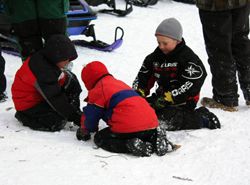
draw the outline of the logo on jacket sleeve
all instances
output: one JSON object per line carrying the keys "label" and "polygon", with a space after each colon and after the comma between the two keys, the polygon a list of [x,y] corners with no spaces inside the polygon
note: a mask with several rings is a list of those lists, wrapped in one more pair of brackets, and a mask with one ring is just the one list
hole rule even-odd
{"label": "logo on jacket sleeve", "polygon": [[188,81],[186,82],[184,83],[186,84],[181,85],[181,87],[177,89],[172,90],[172,92],[171,92],[174,97],[182,94],[187,92],[193,85],[193,83],[189,81]]}
{"label": "logo on jacket sleeve", "polygon": [[182,73],[182,77],[183,77],[187,79],[198,79],[203,76],[203,72],[202,68],[198,65],[191,62],[187,63],[189,64],[187,68],[185,69],[183,75]]}

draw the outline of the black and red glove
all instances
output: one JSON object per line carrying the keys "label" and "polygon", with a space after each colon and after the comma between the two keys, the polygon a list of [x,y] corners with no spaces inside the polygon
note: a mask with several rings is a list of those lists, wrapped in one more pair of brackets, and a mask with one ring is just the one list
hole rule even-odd
{"label": "black and red glove", "polygon": [[87,130],[88,129],[78,128],[77,133],[76,131],[76,136],[78,140],[81,140],[86,141],[91,139],[91,135],[90,134]]}
{"label": "black and red glove", "polygon": [[85,117],[84,114],[82,114],[81,119],[81,123],[80,128],[77,129],[76,136],[78,140],[81,140],[86,141],[91,139],[91,137],[90,133],[87,129],[84,124]]}

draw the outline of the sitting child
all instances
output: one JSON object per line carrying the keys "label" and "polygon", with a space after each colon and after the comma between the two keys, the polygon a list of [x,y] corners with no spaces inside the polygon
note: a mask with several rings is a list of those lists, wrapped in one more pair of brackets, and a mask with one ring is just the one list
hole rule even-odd
{"label": "sitting child", "polygon": [[[82,109],[84,113],[81,120],[81,128],[79,128],[76,134],[79,140],[86,140],[90,139],[89,132],[95,132],[94,141],[97,146],[111,152],[122,153],[130,153],[136,156],[150,156],[155,151],[158,156],[165,155],[168,150],[168,145],[169,143],[166,137],[165,131],[160,129],[158,126],[158,122],[157,117],[153,109],[149,105],[145,99],[141,97],[130,87],[123,82],[114,78],[108,71],[105,65],[98,61],[94,61],[85,66],[82,71],[82,79],[88,91],[88,97],[86,98],[87,106]],[[107,123],[108,127],[98,131],[98,125],[101,118]]]}
{"label": "sitting child", "polygon": [[77,58],[77,54],[74,46],[68,37],[61,35],[53,35],[46,43],[44,48],[34,54],[26,60],[16,74],[12,88],[12,96],[15,107],[17,111],[15,117],[26,126],[27,126],[35,130],[48,131],[58,131],[63,128],[67,121],[72,121],[79,126],[81,116],[79,96],[81,89],[79,82],[74,74],[64,69],[70,61]]}
{"label": "sitting child", "polygon": [[[169,18],[162,21],[156,30],[155,34],[158,44],[158,46],[155,51],[146,57],[140,70],[133,84],[133,88],[143,97],[147,99],[156,112],[159,120],[164,124],[167,130],[195,129],[204,128],[215,129],[220,127],[220,123],[218,119],[214,114],[204,107],[196,108],[197,103],[199,99],[199,94],[207,74],[204,65],[196,54],[186,45],[184,40],[182,37],[182,28],[180,23],[174,18]],[[155,92],[148,98],[149,93],[155,82],[157,82],[158,86]]]}

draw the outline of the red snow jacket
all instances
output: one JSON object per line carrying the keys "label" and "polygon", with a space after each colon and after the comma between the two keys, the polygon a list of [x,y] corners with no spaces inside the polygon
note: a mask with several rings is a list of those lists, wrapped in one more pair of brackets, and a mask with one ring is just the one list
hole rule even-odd
{"label": "red snow jacket", "polygon": [[29,67],[30,58],[28,58],[23,64],[20,69],[16,73],[14,82],[12,86],[12,97],[15,107],[17,111],[21,111],[26,110],[38,104],[44,100],[40,93],[39,93],[35,87],[36,79],[34,75],[31,71]]}
{"label": "red snow jacket", "polygon": [[101,62],[95,61],[88,64],[82,71],[82,79],[87,89],[89,90],[87,99],[86,100],[88,104],[87,106],[83,108],[85,119],[82,126],[86,128],[90,131],[96,131],[100,119],[103,119],[110,127],[112,132],[119,133],[128,133],[142,131],[156,128],[158,125],[158,120],[156,115],[154,111],[150,106],[145,99],[141,97],[130,87],[122,81],[116,79],[111,75],[109,73],[104,65]]}

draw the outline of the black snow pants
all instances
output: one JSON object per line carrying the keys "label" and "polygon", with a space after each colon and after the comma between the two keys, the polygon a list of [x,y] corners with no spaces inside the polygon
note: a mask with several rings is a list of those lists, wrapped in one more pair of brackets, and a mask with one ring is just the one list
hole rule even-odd
{"label": "black snow pants", "polygon": [[45,102],[44,102],[37,105],[36,106],[24,111],[17,111],[15,115],[15,116],[19,122],[20,121],[24,126],[27,126],[31,128],[32,129],[42,131],[49,131],[53,132],[58,131],[64,128],[65,124],[66,124],[66,120],[62,117],[56,112]]}
{"label": "black snow pants", "polygon": [[129,153],[129,151],[127,147],[127,142],[129,139],[138,138],[145,142],[155,143],[156,141],[156,129],[153,129],[139,132],[129,133],[115,133],[111,131],[109,127],[106,128],[101,130],[96,133],[94,137],[94,141],[97,146],[105,150],[116,153]]}
{"label": "black snow pants", "polygon": [[47,41],[51,35],[58,34],[66,34],[67,23],[66,16],[67,11],[68,13],[69,4],[69,0],[5,0],[8,14],[10,16],[15,37],[16,35],[19,43],[21,47],[21,53],[24,60],[28,57],[39,50],[43,48],[43,39]]}
{"label": "black snow pants", "polygon": [[208,61],[212,75],[213,97],[215,100],[227,106],[238,106],[238,96],[237,74],[245,100],[250,100],[250,40],[248,39],[249,29],[249,5],[244,7],[231,10],[221,11],[209,11],[199,10],[200,19],[202,24],[205,43],[208,56]]}
{"label": "black snow pants", "polygon": [[[52,109],[46,101],[43,102],[29,109],[22,111],[17,111],[15,115],[15,116],[19,122],[20,121],[25,126],[27,126],[35,130],[46,131],[52,131],[50,132],[58,131],[64,128],[64,127],[67,122],[67,120],[56,112],[56,110]],[[77,78],[76,77],[72,72],[73,77],[68,85],[64,88],[64,92],[68,98],[68,102],[74,107],[79,114],[81,114],[80,107],[80,101],[79,97],[81,92],[81,88]],[[74,124],[79,126],[81,122],[74,122]]]}
{"label": "black snow pants", "polygon": [[186,104],[173,106],[166,106],[163,108],[158,108],[155,104],[156,99],[157,101],[157,96],[153,95],[151,96],[146,98],[146,99],[153,109],[155,109],[160,125],[164,127],[167,131],[183,130],[190,129],[199,129],[203,127],[203,122],[202,115],[195,110],[199,109],[195,109],[197,104],[196,102],[192,101],[187,101]]}
{"label": "black snow pants", "polygon": [[188,107],[184,105],[185,106],[169,107],[164,107],[166,108],[160,110],[156,110],[156,113],[158,118],[161,125],[165,127],[166,130],[171,131],[179,130],[198,129],[203,128],[203,121],[202,117],[195,109],[191,109]]}

